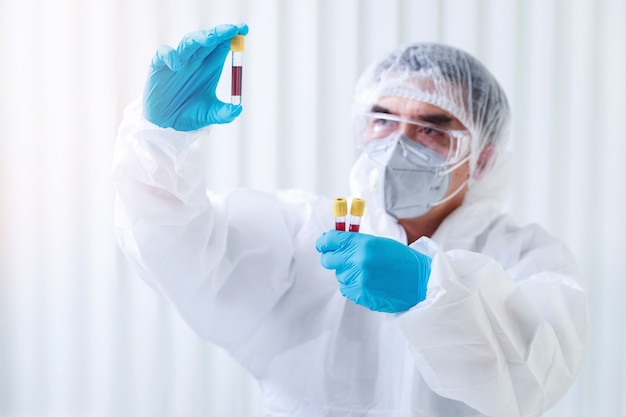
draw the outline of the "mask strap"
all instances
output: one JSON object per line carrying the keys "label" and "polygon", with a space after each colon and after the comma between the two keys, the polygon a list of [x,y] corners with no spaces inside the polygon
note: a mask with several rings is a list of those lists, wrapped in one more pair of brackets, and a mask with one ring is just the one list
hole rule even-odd
{"label": "mask strap", "polygon": [[467,161],[468,161],[470,157],[469,154],[468,155],[460,160],[455,164],[439,172],[439,175],[446,175],[457,169]]}
{"label": "mask strap", "polygon": [[[434,207],[442,204],[448,201],[456,196],[468,183],[470,179],[466,179],[454,192],[440,201],[428,204],[429,207]],[[439,175],[446,175],[460,167],[463,164],[469,159],[469,153],[468,155],[455,164],[440,172]]]}
{"label": "mask strap", "polygon": [[470,179],[466,179],[453,193],[441,200],[437,202],[428,204],[428,207],[434,207],[442,204],[448,201],[454,197],[468,184],[469,180]]}

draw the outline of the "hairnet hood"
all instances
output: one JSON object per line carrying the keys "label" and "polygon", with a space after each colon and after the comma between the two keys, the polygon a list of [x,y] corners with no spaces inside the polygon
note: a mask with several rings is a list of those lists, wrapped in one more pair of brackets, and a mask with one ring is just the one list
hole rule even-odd
{"label": "hairnet hood", "polygon": [[[418,43],[398,48],[366,69],[357,82],[353,110],[354,114],[369,111],[382,97],[397,96],[428,103],[444,110],[459,120],[471,135],[470,152],[470,169],[471,177],[465,201],[490,200],[502,203],[508,191],[512,172],[508,163],[510,159],[503,155],[506,148],[510,111],[505,92],[485,66],[470,54],[450,46],[434,43]],[[351,180],[354,193],[360,192],[365,185],[359,183],[357,172],[353,172]],[[486,166],[481,170],[477,170],[479,158],[487,146],[489,150],[483,154],[490,156],[482,161]],[[359,162],[354,168],[359,169]]]}
{"label": "hairnet hood", "polygon": [[355,95],[355,111],[369,111],[371,106],[386,96],[399,96],[432,104],[448,112],[458,119],[470,133],[472,138],[472,153],[475,160],[486,145],[493,144],[497,148],[504,146],[509,117],[509,106],[504,91],[494,77],[476,58],[461,50],[445,45],[433,43],[419,43],[396,49],[382,60],[371,65],[363,74],[357,83]]}

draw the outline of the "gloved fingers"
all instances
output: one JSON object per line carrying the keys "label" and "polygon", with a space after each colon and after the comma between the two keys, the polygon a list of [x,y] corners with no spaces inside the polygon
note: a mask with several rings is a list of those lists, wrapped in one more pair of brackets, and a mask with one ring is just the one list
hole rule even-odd
{"label": "gloved fingers", "polygon": [[248,33],[248,26],[244,23],[237,24],[227,24],[219,25],[205,32],[212,32],[215,39],[215,43],[221,42],[225,40],[229,40],[238,34],[247,35]]}
{"label": "gloved fingers", "polygon": [[317,240],[316,243],[316,250],[321,253],[324,253],[330,251],[334,251],[341,248],[346,244],[344,243],[355,235],[351,232],[339,231],[335,230],[331,230],[323,233]]}
{"label": "gloved fingers", "polygon": [[178,71],[191,57],[203,59],[210,55],[217,45],[223,44],[225,49],[224,56],[224,60],[228,50],[228,44],[225,43],[238,34],[246,35],[248,32],[248,26],[243,23],[235,25],[229,24],[221,25],[209,30],[204,30],[192,32],[183,37],[176,49],[174,49],[168,45],[164,45],[159,48],[152,60],[152,64],[153,68],[158,69],[166,66],[173,71]]}
{"label": "gloved fingers", "polygon": [[248,34],[249,30],[248,25],[244,23],[238,23],[236,25],[238,29],[238,34],[244,35],[245,36]]}
{"label": "gloved fingers", "polygon": [[202,115],[198,115],[208,124],[223,124],[231,122],[242,113],[242,105],[234,105],[229,103],[225,103],[214,99],[206,108],[206,114]]}
{"label": "gloved fingers", "polygon": [[166,66],[171,69],[174,67],[177,68],[179,67],[178,56],[177,52],[172,48],[168,45],[163,45],[157,49],[157,50],[151,61],[151,66],[155,69],[166,67]]}
{"label": "gloved fingers", "polygon": [[248,26],[245,24],[232,25],[234,24],[223,24],[215,27],[211,29],[192,32],[186,35],[181,41],[178,46],[178,52],[180,56],[180,60],[184,62],[193,57],[203,59],[211,54],[211,52],[219,45],[223,45],[228,51],[230,39],[239,34],[248,34]]}
{"label": "gloved fingers", "polygon": [[[189,61],[189,57],[181,55],[180,51],[172,48],[168,45],[161,45],[156,52],[152,60],[151,64],[154,69],[158,69],[166,67],[175,72],[176,72],[183,68],[185,64]],[[225,46],[226,51],[224,54],[224,60],[229,48]]]}
{"label": "gloved fingers", "polygon": [[190,59],[194,61],[196,60],[201,61],[201,64],[205,70],[210,71],[213,69],[218,69],[220,74],[223,68],[224,63],[228,55],[230,48],[228,43],[220,43],[207,54],[207,49],[197,49],[196,54]]}
{"label": "gloved fingers", "polygon": [[322,234],[316,242],[316,248],[321,254],[321,265],[328,269],[335,269],[339,273],[344,270],[348,269],[355,260],[356,250],[358,246],[359,239],[362,239],[369,235],[357,233],[333,230],[331,230]]}
{"label": "gloved fingers", "polygon": [[347,258],[347,255],[344,251],[338,250],[336,251],[329,251],[321,253],[320,261],[322,266],[327,269],[336,270],[339,272],[345,269],[346,262]]}

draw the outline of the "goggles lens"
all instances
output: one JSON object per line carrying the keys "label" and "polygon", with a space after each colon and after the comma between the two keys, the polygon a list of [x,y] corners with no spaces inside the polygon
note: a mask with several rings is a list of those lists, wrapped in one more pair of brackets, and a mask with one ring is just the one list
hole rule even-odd
{"label": "goggles lens", "polygon": [[454,130],[446,130],[427,123],[403,118],[387,113],[366,112],[358,115],[355,121],[357,147],[366,152],[375,152],[387,147],[390,143],[390,139],[403,136],[441,155],[442,159],[440,165],[449,165],[459,161],[469,153],[469,141],[470,137],[468,131]]}

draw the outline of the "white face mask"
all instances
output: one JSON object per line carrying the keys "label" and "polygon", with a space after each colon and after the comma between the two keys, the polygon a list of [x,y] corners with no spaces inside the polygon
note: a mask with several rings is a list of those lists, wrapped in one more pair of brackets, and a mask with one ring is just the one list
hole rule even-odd
{"label": "white face mask", "polygon": [[400,136],[374,142],[365,146],[365,152],[372,165],[368,171],[369,191],[374,193],[388,214],[397,219],[421,217],[428,212],[435,206],[447,201],[462,190],[464,183],[450,195],[446,198],[450,185],[450,173],[467,161],[466,157],[451,167],[443,166],[444,158],[436,152],[421,145],[400,134]]}

